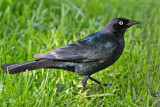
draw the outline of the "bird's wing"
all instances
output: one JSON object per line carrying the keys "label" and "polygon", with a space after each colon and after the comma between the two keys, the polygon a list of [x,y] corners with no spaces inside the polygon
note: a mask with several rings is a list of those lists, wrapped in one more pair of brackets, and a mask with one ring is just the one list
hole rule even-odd
{"label": "bird's wing", "polygon": [[97,42],[97,46],[92,48],[92,49],[85,53],[85,56],[89,56],[87,58],[83,60],[83,62],[94,61],[98,61],[102,62],[107,61],[113,57],[116,53],[115,53],[118,48],[118,43],[117,42],[109,41],[104,44],[98,44]]}
{"label": "bird's wing", "polygon": [[45,58],[59,61],[67,61],[78,62],[86,58],[82,55],[81,54],[79,51],[83,51],[79,48],[82,48],[82,46],[77,46],[79,45],[75,42],[76,43],[69,44],[65,46],[49,51],[45,53],[42,53],[34,55],[35,58],[41,59]]}
{"label": "bird's wing", "polygon": [[41,59],[45,58],[55,60],[61,61],[74,62],[90,62],[94,61],[105,60],[105,61],[109,59],[113,56],[115,51],[118,46],[117,42],[113,41],[109,41],[101,39],[95,38],[93,37],[92,39],[93,34],[90,36],[89,34],[88,38],[89,36],[88,40],[86,37],[78,41],[71,44],[69,44],[65,46],[52,50],[46,53],[42,53],[34,55],[35,58]]}

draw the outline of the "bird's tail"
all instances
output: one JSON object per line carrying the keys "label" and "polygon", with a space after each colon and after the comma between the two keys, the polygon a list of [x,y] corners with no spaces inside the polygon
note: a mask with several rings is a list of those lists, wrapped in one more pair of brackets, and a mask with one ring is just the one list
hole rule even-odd
{"label": "bird's tail", "polygon": [[2,65],[2,70],[3,68],[4,72],[8,72],[7,71],[11,74],[17,74],[15,73],[25,72],[27,69],[28,71],[42,68],[46,68],[52,65],[52,60],[46,59],[40,59],[42,60],[37,60],[21,63],[10,63]]}

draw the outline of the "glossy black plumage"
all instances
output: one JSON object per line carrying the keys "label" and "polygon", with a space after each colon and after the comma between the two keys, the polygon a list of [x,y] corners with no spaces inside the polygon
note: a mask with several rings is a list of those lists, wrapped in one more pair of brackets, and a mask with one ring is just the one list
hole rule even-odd
{"label": "glossy black plumage", "polygon": [[10,74],[14,74],[18,73],[32,70],[42,68],[50,68],[63,69],[67,70],[72,71],[80,75],[85,75],[84,79],[82,81],[82,85],[85,86],[87,82],[88,78],[100,84],[100,82],[90,77],[92,74],[97,72],[113,64],[121,55],[123,51],[124,47],[124,34],[126,30],[126,29],[135,24],[141,23],[140,22],[124,18],[116,18],[108,23],[106,27],[100,31],[96,32],[85,37],[75,42],[59,48],[50,51],[46,53],[43,53],[37,54],[33,57],[37,58],[36,60],[28,62],[22,63],[16,63],[6,64],[2,65],[2,69],[6,72],[7,72],[7,68]]}

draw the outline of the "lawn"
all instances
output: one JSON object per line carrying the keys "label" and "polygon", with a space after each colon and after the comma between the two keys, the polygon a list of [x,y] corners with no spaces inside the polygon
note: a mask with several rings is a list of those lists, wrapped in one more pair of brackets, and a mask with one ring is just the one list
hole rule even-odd
{"label": "lawn", "polygon": [[81,107],[85,106],[96,107],[100,106],[113,107],[159,107],[160,103],[160,13],[159,0],[113,0],[0,0],[0,66],[5,63],[19,63],[36,59],[32,55],[39,53],[46,52],[52,49],[60,47],[73,42],[89,34],[100,30],[111,20],[118,17],[124,17],[143,22],[139,25],[136,25],[128,29],[125,35],[125,48],[123,54],[115,64],[93,75],[93,77],[105,83],[112,84],[112,85],[105,87],[101,87],[89,79],[87,86],[86,84],[87,91],[84,91],[81,84],[81,80],[84,76],[79,76],[74,73],[63,70],[49,69],[41,69],[12,75],[5,73],[0,68],[0,107],[19,107],[23,106],[30,107],[34,106],[49,107],[61,106],[74,107],[80,106]]}

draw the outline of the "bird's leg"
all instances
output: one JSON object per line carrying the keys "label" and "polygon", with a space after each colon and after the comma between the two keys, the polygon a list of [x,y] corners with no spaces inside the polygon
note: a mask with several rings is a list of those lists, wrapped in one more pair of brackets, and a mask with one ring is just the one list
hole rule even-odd
{"label": "bird's leg", "polygon": [[88,75],[86,75],[82,80],[82,85],[85,89],[85,86],[90,76]]}
{"label": "bird's leg", "polygon": [[[101,84],[102,83],[97,80],[89,76],[89,80],[90,79],[95,82],[99,84],[99,85],[103,85]],[[107,84],[102,84],[105,86],[109,85]]]}

